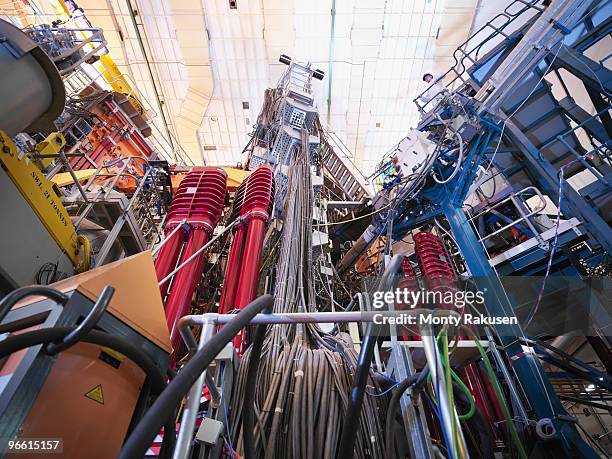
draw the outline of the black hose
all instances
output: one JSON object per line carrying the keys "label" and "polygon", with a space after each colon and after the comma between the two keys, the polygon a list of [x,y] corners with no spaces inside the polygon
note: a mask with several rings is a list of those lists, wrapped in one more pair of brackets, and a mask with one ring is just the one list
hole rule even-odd
{"label": "black hose", "polygon": [[339,446],[338,457],[348,459],[354,457],[354,447],[356,436],[356,430],[359,422],[366,384],[377,338],[378,332],[374,332],[375,324],[370,323],[359,354],[349,400],[349,405],[345,417],[346,421],[342,429],[342,433]]}
{"label": "black hose", "polygon": [[211,338],[209,342],[192,357],[156,400],[143,419],[136,427],[126,442],[119,456],[120,459],[131,459],[144,456],[160,428],[165,423],[199,376],[209,365],[230,340],[243,328],[248,324],[253,317],[264,309],[273,305],[273,298],[269,295],[263,295],[249,304],[228,323],[224,326],[222,330]]}
{"label": "black hose", "polygon": [[245,385],[245,389],[243,401],[243,416],[242,420],[243,424],[244,448],[244,455],[245,459],[256,458],[254,434],[255,426],[255,410],[254,406],[257,375],[259,364],[266,332],[266,325],[258,325],[255,334],[249,357],[246,379],[250,383]]}
{"label": "black hose", "polygon": [[159,459],[168,459],[172,457],[174,449],[176,442],[176,410],[168,417],[164,425],[164,431],[162,443],[159,454]]}
{"label": "black hose", "polygon": [[[462,421],[468,428],[466,432],[472,443],[472,457],[478,457],[487,458],[494,457],[494,445],[492,439],[492,433],[489,425],[482,415],[477,406],[473,416],[469,419]],[[469,409],[470,402],[466,394],[456,381],[452,381],[453,392],[457,402],[457,406],[463,410]],[[475,431],[477,438],[471,433]]]}
{"label": "black hose", "polygon": [[395,432],[394,426],[395,416],[402,396],[407,389],[415,384],[425,380],[424,376],[427,376],[427,370],[411,375],[399,383],[393,391],[393,395],[388,406],[385,427],[385,458],[392,459],[394,456],[394,444],[395,440],[394,436]]}
{"label": "black hose", "polygon": [[5,296],[0,302],[0,322],[2,321],[14,305],[25,297],[36,295],[40,295],[53,300],[59,304],[64,304],[68,301],[69,297],[65,294],[53,288],[45,286],[26,286],[14,290]]}
{"label": "black hose", "polygon": [[67,335],[58,343],[48,343],[46,350],[47,354],[54,355],[67,349],[80,341],[82,336],[84,336],[95,327],[104,314],[114,294],[115,290],[112,286],[108,285],[103,288],[103,289],[95,304],[82,322],[71,332]]}
{"label": "black hose", "polygon": [[[140,350],[132,345],[123,338],[117,337],[104,332],[93,330],[82,338],[82,342],[85,342],[102,346],[107,347],[127,357],[143,369],[147,376],[151,378],[152,387],[152,391],[157,394],[162,392],[165,386],[164,380],[160,371],[150,358]],[[68,334],[77,328],[75,327],[54,327],[26,332],[11,336],[0,342],[0,360],[5,357],[25,348],[60,341]]]}
{"label": "black hose", "polygon": [[[354,455],[354,450],[357,428],[359,424],[365,389],[366,384],[371,362],[373,357],[375,345],[378,337],[380,326],[370,323],[363,341],[357,363],[353,384],[345,417],[345,423],[342,428],[342,433],[339,446],[338,457],[345,458],[352,458]],[[394,255],[381,278],[378,289],[378,291],[387,291],[393,280],[393,276],[397,273],[403,259],[401,255]]]}

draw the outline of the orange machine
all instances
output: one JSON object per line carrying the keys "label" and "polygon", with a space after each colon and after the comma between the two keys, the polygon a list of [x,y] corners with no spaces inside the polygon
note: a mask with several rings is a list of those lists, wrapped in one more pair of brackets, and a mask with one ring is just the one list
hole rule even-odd
{"label": "orange machine", "polygon": [[[136,112],[125,95],[121,94],[87,88],[80,96],[81,110],[88,116],[75,122],[70,119],[62,129],[65,133],[68,149],[71,153],[70,164],[76,170],[95,169],[105,164],[113,162],[113,166],[109,167],[108,174],[118,171],[123,165],[121,158],[139,157],[148,160],[154,156],[154,151],[145,138],[149,136],[151,130],[140,113]],[[142,162],[132,161],[124,177],[120,177],[116,186],[127,189],[134,188],[135,182],[128,174],[141,177],[144,171]],[[125,111],[130,107],[134,113]],[[105,177],[102,173],[100,180]]]}
{"label": "orange machine", "polygon": [[[101,458],[115,458],[131,426],[147,407],[151,393],[151,382],[141,367],[125,356],[106,346],[82,341],[54,356],[47,355],[45,345],[33,346],[10,355],[0,363],[0,436],[5,439],[63,439],[63,457],[76,458],[92,457]],[[30,297],[17,304],[0,324],[0,333],[24,334],[31,330],[74,325],[79,323],[89,312],[105,286],[112,285],[116,290],[104,314],[97,323],[96,329],[123,339],[143,353],[163,375],[168,364],[168,355],[171,351],[168,331],[150,252],[144,252],[51,285],[69,297],[63,306],[43,297]],[[21,452],[15,457],[22,457],[30,455]],[[32,453],[33,459],[41,455]]]}

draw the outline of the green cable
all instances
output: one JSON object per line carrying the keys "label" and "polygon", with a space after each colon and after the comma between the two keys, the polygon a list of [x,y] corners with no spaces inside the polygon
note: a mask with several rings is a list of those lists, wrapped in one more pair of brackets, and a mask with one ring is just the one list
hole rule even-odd
{"label": "green cable", "polygon": [[443,333],[444,354],[443,366],[445,370],[445,378],[446,388],[448,396],[449,410],[451,414],[451,424],[453,439],[453,448],[458,457],[460,457],[459,451],[458,430],[456,424],[454,405],[454,400],[452,386],[452,382],[449,359],[448,337],[444,328]]}
{"label": "green cable", "polygon": [[[467,397],[470,405],[470,407],[467,413],[461,414],[459,416],[459,420],[464,421],[470,419],[475,413],[476,406],[475,405],[475,400],[469,389],[467,387],[456,373],[451,366],[451,375],[452,379],[456,382]],[[458,346],[459,339],[457,338],[454,342],[452,347],[449,352],[450,356]],[[445,331],[446,327],[437,334],[437,341],[440,342],[442,335]],[[442,354],[440,355],[442,362],[445,367],[447,366],[447,361]],[[437,401],[435,395],[430,393],[434,402],[437,407]],[[428,373],[427,377],[427,381],[430,382],[431,380],[431,373]]]}
{"label": "green cable", "polygon": [[513,422],[507,405],[502,395],[502,391],[487,354],[486,353],[479,340],[471,329],[465,326],[461,326],[473,339],[481,355],[490,379],[503,412],[505,420],[510,431],[512,439],[516,446],[521,459],[527,459],[527,455],[521,442]]}
{"label": "green cable", "polygon": [[467,387],[454,371],[451,370],[451,374],[453,379],[459,386],[468,398],[470,406],[469,410],[467,413],[459,415],[459,419],[462,421],[470,419],[475,413],[476,406],[475,405],[475,400],[473,396]]}
{"label": "green cable", "polygon": [[[475,400],[473,396],[467,387],[455,372],[451,368],[451,375],[453,379],[459,386],[466,395],[468,399],[470,406],[468,412],[463,414],[459,414],[459,420],[464,421],[471,419],[475,413],[476,409]],[[428,386],[428,391],[436,407],[437,405],[437,399],[435,398],[435,394],[431,393],[430,386]],[[427,380],[428,384],[431,380],[431,375],[428,373]]]}

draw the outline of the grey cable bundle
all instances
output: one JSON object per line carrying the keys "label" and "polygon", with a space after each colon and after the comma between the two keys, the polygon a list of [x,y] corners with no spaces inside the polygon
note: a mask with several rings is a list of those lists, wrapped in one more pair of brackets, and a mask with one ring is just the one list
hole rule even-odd
{"label": "grey cable bundle", "polygon": [[[246,380],[250,351],[250,347],[242,357],[233,391],[231,415],[232,436],[239,451],[243,451],[242,412],[242,399],[247,385],[255,384],[255,451],[247,452],[247,457],[282,458],[335,458],[341,435],[344,415],[350,394],[357,357],[353,348],[337,337],[323,333],[316,324],[270,325],[264,341],[257,377],[255,381]],[[273,313],[317,312],[312,265],[312,211],[315,201],[311,180],[308,133],[303,131],[301,148],[297,149],[290,168],[283,228],[276,268]],[[386,406],[379,407],[379,399],[366,395],[355,446],[355,458],[384,457],[383,428]]]}

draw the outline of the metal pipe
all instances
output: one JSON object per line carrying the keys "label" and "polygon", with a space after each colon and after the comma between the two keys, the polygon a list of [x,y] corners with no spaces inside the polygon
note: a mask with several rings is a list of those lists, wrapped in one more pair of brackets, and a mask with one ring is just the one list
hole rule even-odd
{"label": "metal pipe", "polygon": [[195,252],[191,256],[185,260],[181,262],[179,266],[175,268],[175,270],[170,273],[157,284],[160,286],[170,280],[173,276],[210,246],[214,242],[222,236],[226,232],[233,227],[234,224],[238,222],[238,219],[237,219],[225,228],[218,234],[209,241],[207,242]]}
{"label": "metal pipe", "polygon": [[89,200],[87,197],[85,192],[67,158],[66,154],[60,149],[59,152],[60,157],[72,178],[85,203],[89,204]]}
{"label": "metal pipe", "polygon": [[[180,459],[189,457],[195,425],[196,419],[200,404],[202,391],[207,374],[207,369],[199,375],[199,376],[189,391],[187,399],[184,404],[181,419],[180,426],[173,455],[173,459]],[[205,321],[203,327],[200,340],[197,349],[201,350],[212,337],[215,329],[215,325],[214,321]]]}
{"label": "metal pipe", "polygon": [[240,225],[234,235],[228,258],[227,265],[226,274],[220,300],[219,305],[219,309],[220,313],[227,313],[229,306],[235,303],[236,289],[241,269],[243,253],[245,234],[247,227],[244,225]]}
{"label": "metal pipe", "polygon": [[154,256],[158,253],[163,246],[167,243],[169,239],[171,239],[174,234],[180,229],[182,225],[186,223],[186,219],[183,219],[162,241],[152,250],[151,255]]}
{"label": "metal pipe", "polygon": [[202,248],[207,246],[208,234],[204,228],[193,228],[189,235],[183,255],[183,259],[195,260],[197,256],[197,261],[188,268],[179,272],[175,280],[166,305],[166,318],[170,334],[174,356],[181,346],[181,341],[176,329],[176,324],[180,317],[186,314],[190,307],[193,293],[200,279],[205,260]]}
{"label": "metal pipe", "polygon": [[501,371],[504,379],[508,386],[511,396],[514,400],[516,408],[517,408],[519,417],[526,421],[529,419],[528,415],[522,400],[512,378],[496,345],[490,330],[486,328],[487,337],[489,341],[489,349],[491,349],[494,359],[498,367]]}
{"label": "metal pipe", "polygon": [[[365,322],[372,322],[377,315],[385,317],[396,317],[408,314],[413,315],[434,312],[438,315],[458,314],[453,311],[435,311],[424,309],[416,309],[408,311],[369,311],[289,313],[279,314],[257,314],[249,321],[249,325],[263,324],[330,323]],[[207,313],[200,315],[187,315],[180,318],[176,326],[187,348],[192,352],[203,347],[206,342],[211,338],[217,325],[227,324],[235,319],[236,315],[230,314]],[[184,444],[190,445],[195,425],[195,415],[198,409],[202,389],[206,376],[204,372],[191,389],[188,401],[186,402],[179,432],[174,458],[176,459],[188,457],[189,449]],[[202,325],[203,329],[200,342],[196,344],[196,340],[190,328],[191,325]]]}

